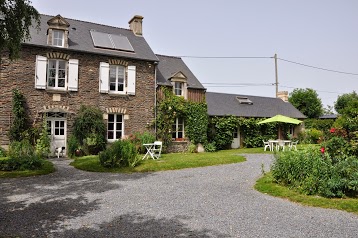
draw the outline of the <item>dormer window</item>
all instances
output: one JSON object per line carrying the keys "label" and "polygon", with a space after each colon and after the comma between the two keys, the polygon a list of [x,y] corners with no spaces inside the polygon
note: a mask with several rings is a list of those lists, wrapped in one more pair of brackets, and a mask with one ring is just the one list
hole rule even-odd
{"label": "dormer window", "polygon": [[68,36],[69,38],[69,29],[70,25],[62,16],[58,15],[49,20],[47,23],[48,24],[47,37],[47,44],[53,46],[57,47],[68,48],[69,47],[68,43],[69,41]]}
{"label": "dormer window", "polygon": [[187,77],[180,71],[173,74],[171,78],[170,76],[171,83],[173,87],[173,91],[174,95],[184,97],[184,99],[187,99]]}
{"label": "dormer window", "polygon": [[178,96],[184,96],[183,93],[183,87],[184,83],[182,82],[174,82],[174,94]]}
{"label": "dormer window", "polygon": [[53,30],[52,33],[53,35],[52,40],[52,44],[53,46],[64,47],[64,31],[62,30]]}

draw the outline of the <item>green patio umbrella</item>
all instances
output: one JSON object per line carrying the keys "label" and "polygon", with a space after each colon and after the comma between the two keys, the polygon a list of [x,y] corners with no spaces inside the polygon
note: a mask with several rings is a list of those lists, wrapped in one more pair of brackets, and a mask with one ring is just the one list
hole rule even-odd
{"label": "green patio umbrella", "polygon": [[[261,124],[275,122],[286,123],[298,125],[299,124],[303,122],[297,119],[292,118],[278,114],[279,115],[277,115],[273,117],[269,118],[257,123],[257,124]],[[281,135],[282,131],[281,126],[279,126],[278,131],[278,137],[279,139],[283,136]]]}
{"label": "green patio umbrella", "polygon": [[257,124],[261,124],[273,122],[281,122],[285,123],[296,124],[296,125],[301,123],[303,121],[301,121],[297,119],[292,118],[278,114],[278,115],[275,116],[264,120],[257,123]]}

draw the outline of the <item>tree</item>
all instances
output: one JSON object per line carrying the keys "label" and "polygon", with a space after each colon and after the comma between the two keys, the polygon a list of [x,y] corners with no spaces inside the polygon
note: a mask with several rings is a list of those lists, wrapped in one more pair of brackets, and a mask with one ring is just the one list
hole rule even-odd
{"label": "tree", "polygon": [[335,110],[339,113],[342,114],[345,108],[349,107],[349,103],[350,104],[354,101],[358,100],[358,94],[354,91],[351,93],[344,94],[340,96],[338,96],[337,100],[334,105]]}
{"label": "tree", "polygon": [[21,43],[26,40],[30,39],[30,33],[29,28],[35,23],[38,29],[40,22],[40,17],[38,12],[35,8],[30,5],[32,1],[26,0],[0,0],[0,53],[4,50],[9,50],[9,57],[11,60],[15,59],[19,57],[19,52],[21,47]]}
{"label": "tree", "polygon": [[301,112],[306,116],[309,118],[318,118],[323,112],[323,108],[321,100],[318,96],[317,92],[315,90],[308,88],[304,89],[294,89],[292,93],[289,96],[288,101]]}

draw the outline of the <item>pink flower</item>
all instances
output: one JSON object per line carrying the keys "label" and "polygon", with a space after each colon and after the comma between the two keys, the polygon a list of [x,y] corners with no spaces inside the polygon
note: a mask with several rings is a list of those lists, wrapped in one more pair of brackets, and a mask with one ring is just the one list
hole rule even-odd
{"label": "pink flower", "polygon": [[320,150],[322,154],[325,153],[325,148],[323,147],[322,146]]}
{"label": "pink flower", "polygon": [[331,128],[330,131],[330,133],[335,133],[336,129],[335,128]]}

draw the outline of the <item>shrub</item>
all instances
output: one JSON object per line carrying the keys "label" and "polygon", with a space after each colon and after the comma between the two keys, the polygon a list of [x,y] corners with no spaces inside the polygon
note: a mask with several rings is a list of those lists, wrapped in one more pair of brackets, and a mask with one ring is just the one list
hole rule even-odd
{"label": "shrub", "polygon": [[357,194],[358,190],[358,160],[354,157],[345,157],[333,162],[329,154],[322,154],[317,147],[312,147],[307,149],[299,151],[285,152],[274,155],[276,157],[271,169],[275,181],[283,185],[289,186],[309,195],[317,194],[326,197],[341,197],[345,195]]}
{"label": "shrub", "polygon": [[215,145],[215,143],[208,143],[204,144],[205,153],[206,152],[215,152],[217,149]]}
{"label": "shrub", "polygon": [[130,141],[134,144],[138,152],[139,153],[144,154],[142,153],[146,153],[146,148],[142,145],[148,143],[153,143],[155,140],[156,139],[154,134],[151,133],[146,131],[147,132],[139,133],[141,132],[136,132],[133,134],[129,136]]}
{"label": "shrub", "polygon": [[0,147],[0,157],[6,157],[6,150],[4,148]]}
{"label": "shrub", "polygon": [[333,159],[344,157],[349,151],[349,143],[343,138],[334,136],[327,141],[321,144],[325,148],[325,152],[329,154],[331,158],[335,158]]}
{"label": "shrub", "polygon": [[323,132],[314,128],[310,129],[308,129],[303,131],[299,133],[299,142],[300,140],[302,144],[317,144],[319,141],[323,136]]}
{"label": "shrub", "polygon": [[197,151],[196,145],[191,143],[188,147],[188,152],[191,153],[196,153]]}
{"label": "shrub", "polygon": [[73,135],[72,135],[68,138],[67,145],[67,149],[69,157],[73,158],[75,156],[76,150],[80,148],[79,143],[75,136]]}
{"label": "shrub", "polygon": [[12,142],[9,147],[9,153],[8,155],[9,159],[7,160],[3,160],[1,164],[2,164],[1,170],[31,170],[40,169],[43,165],[43,161],[40,156],[38,156],[35,152],[34,148],[30,143],[28,140],[23,140],[19,142],[17,141]]}
{"label": "shrub", "polygon": [[97,108],[82,105],[78,114],[74,122],[74,129],[73,134],[84,149],[87,154],[92,154],[90,153],[96,154],[100,151],[104,149],[106,145],[106,139],[105,135],[106,131],[106,127],[103,121],[103,116],[101,111]]}
{"label": "shrub", "polygon": [[117,167],[134,167],[139,164],[141,160],[139,156],[138,155],[137,150],[134,144],[129,140],[119,140],[110,145],[106,150],[99,153],[99,158],[100,164],[104,167],[110,168]]}
{"label": "shrub", "polygon": [[36,148],[36,154],[43,158],[47,158],[50,152],[51,141],[48,135],[47,129],[47,125],[46,118],[44,118],[43,121],[42,125],[39,139],[37,139]]}

